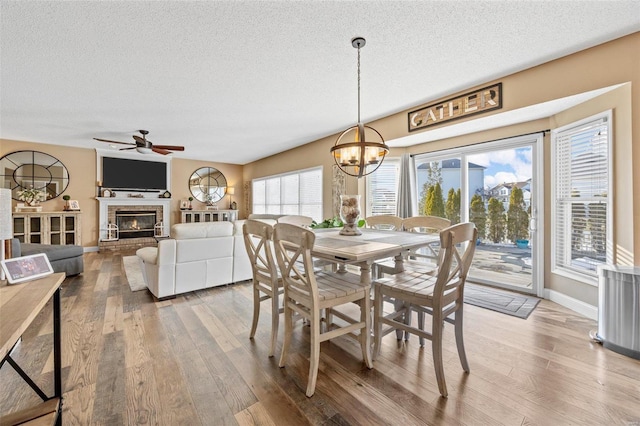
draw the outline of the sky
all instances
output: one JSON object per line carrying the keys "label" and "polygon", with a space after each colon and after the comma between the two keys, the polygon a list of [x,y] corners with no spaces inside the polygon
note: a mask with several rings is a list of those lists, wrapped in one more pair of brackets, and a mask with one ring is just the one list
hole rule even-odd
{"label": "sky", "polygon": [[492,188],[501,183],[505,183],[525,181],[532,177],[532,151],[529,146],[524,148],[510,149],[495,151],[474,155],[468,157],[469,162],[487,167],[484,172],[484,182],[485,188]]}

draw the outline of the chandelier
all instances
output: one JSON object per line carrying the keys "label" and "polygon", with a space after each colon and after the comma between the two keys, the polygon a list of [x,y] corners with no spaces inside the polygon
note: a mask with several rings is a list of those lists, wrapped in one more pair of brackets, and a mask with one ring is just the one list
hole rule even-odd
{"label": "chandelier", "polygon": [[358,49],[357,71],[358,93],[358,124],[347,129],[338,137],[335,144],[330,150],[338,167],[346,174],[359,178],[374,172],[382,163],[389,149],[380,133],[373,128],[362,124],[360,117],[360,48],[364,46],[367,41],[361,37],[354,37],[351,41],[353,47]]}

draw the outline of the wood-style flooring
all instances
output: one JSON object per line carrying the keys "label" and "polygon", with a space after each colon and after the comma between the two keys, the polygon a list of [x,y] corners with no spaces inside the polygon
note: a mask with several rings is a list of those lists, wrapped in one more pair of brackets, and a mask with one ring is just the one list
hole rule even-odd
{"label": "wood-style flooring", "polygon": [[[444,357],[449,398],[441,398],[437,389],[429,342],[421,349],[415,336],[407,343],[397,343],[394,332],[384,337],[382,352],[371,371],[364,366],[356,341],[343,337],[322,344],[317,389],[312,399],[305,396],[308,368],[308,327],[297,323],[288,366],[278,368],[279,346],[276,357],[268,358],[270,319],[268,302],[263,303],[259,327],[255,340],[248,339],[253,304],[250,281],[182,295],[167,301],[156,302],[147,290],[130,292],[122,264],[122,256],[134,253],[86,253],[84,274],[66,279],[62,291],[63,425],[306,425],[422,425],[426,424],[509,425],[640,425],[640,361],[625,357],[590,341],[587,333],[596,327],[596,323],[550,301],[542,301],[527,321],[465,304],[465,341],[471,372],[466,375],[460,366],[450,325],[445,332]],[[41,313],[14,352],[14,358],[48,392],[52,387],[52,317],[50,303]],[[39,399],[7,363],[0,371],[0,413],[5,414],[38,403]]]}

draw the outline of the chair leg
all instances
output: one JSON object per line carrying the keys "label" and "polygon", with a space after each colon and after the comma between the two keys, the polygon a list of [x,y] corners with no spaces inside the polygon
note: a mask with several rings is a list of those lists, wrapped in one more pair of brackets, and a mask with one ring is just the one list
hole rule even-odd
{"label": "chair leg", "polygon": [[283,344],[280,358],[279,363],[279,367],[284,367],[286,362],[287,355],[291,339],[292,333],[292,324],[293,326],[292,317],[293,311],[288,307],[287,301],[286,294],[283,302],[284,306],[284,333]]}
{"label": "chair leg", "polygon": [[447,398],[447,385],[444,378],[444,365],[442,362],[442,335],[444,331],[442,326],[444,322],[441,314],[434,311],[433,316],[433,323],[431,327],[431,333],[432,337],[431,342],[431,347],[433,354],[433,362],[436,372],[436,380],[438,383],[438,389],[443,397]]}
{"label": "chair leg", "polygon": [[448,397],[444,373],[442,354],[443,322],[442,314],[434,311],[432,329],[432,351],[437,382],[440,393],[443,397]]}
{"label": "chair leg", "polygon": [[314,310],[311,314],[312,316],[310,330],[310,360],[308,384],[305,396],[310,397],[314,395],[316,384],[319,364],[320,344],[320,326],[321,328],[320,314],[318,310]]}
{"label": "chair leg", "polygon": [[[418,320],[418,326],[420,330],[424,330],[425,314],[424,312],[420,311],[417,312]],[[421,336],[419,338],[419,342],[421,347],[424,347],[425,343],[425,338]]]}
{"label": "chair leg", "polygon": [[366,294],[364,298],[360,302],[361,318],[361,322],[364,322],[364,328],[360,332],[360,340],[363,357],[365,363],[369,369],[373,368],[371,353],[371,303],[369,294]]}
{"label": "chair leg", "polygon": [[[393,301],[394,308],[394,312],[401,311],[405,306],[403,300],[399,300],[394,298]],[[396,333],[396,340],[402,340],[403,335],[404,333],[405,340],[409,340],[409,334],[402,330],[396,329],[395,333]],[[406,309],[404,316],[404,323],[409,326],[411,321],[410,314],[410,309]]]}
{"label": "chair leg", "polygon": [[277,339],[279,324],[279,304],[278,289],[276,288],[272,290],[272,295],[271,299],[272,305],[271,307],[272,311],[271,338],[269,357],[274,356]]}
{"label": "chair leg", "polygon": [[455,335],[457,348],[462,367],[464,371],[468,373],[470,370],[464,346],[463,333],[463,310],[461,306],[455,313]]}
{"label": "chair leg", "polygon": [[260,292],[255,282],[253,285],[253,317],[251,329],[250,334],[250,340],[254,338],[257,327],[260,311]]}
{"label": "chair leg", "polygon": [[375,360],[380,353],[381,345],[382,323],[380,319],[383,314],[383,303],[381,291],[380,287],[377,285],[375,285],[374,290],[374,323],[373,327],[374,331],[374,346],[372,355],[372,359]]}

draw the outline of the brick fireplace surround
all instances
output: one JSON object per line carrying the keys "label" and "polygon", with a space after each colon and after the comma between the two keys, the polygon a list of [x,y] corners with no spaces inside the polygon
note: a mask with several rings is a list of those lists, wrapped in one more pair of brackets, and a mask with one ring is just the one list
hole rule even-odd
{"label": "brick fireplace surround", "polygon": [[131,197],[113,197],[109,198],[97,197],[99,204],[99,240],[98,245],[100,251],[105,250],[117,251],[157,245],[157,240],[153,237],[146,237],[122,239],[111,241],[105,241],[108,223],[116,223],[115,212],[119,210],[136,211],[155,211],[157,217],[161,219],[164,225],[163,233],[163,237],[169,237],[170,219],[170,199],[158,198],[157,194],[152,195],[147,195],[143,198]]}

